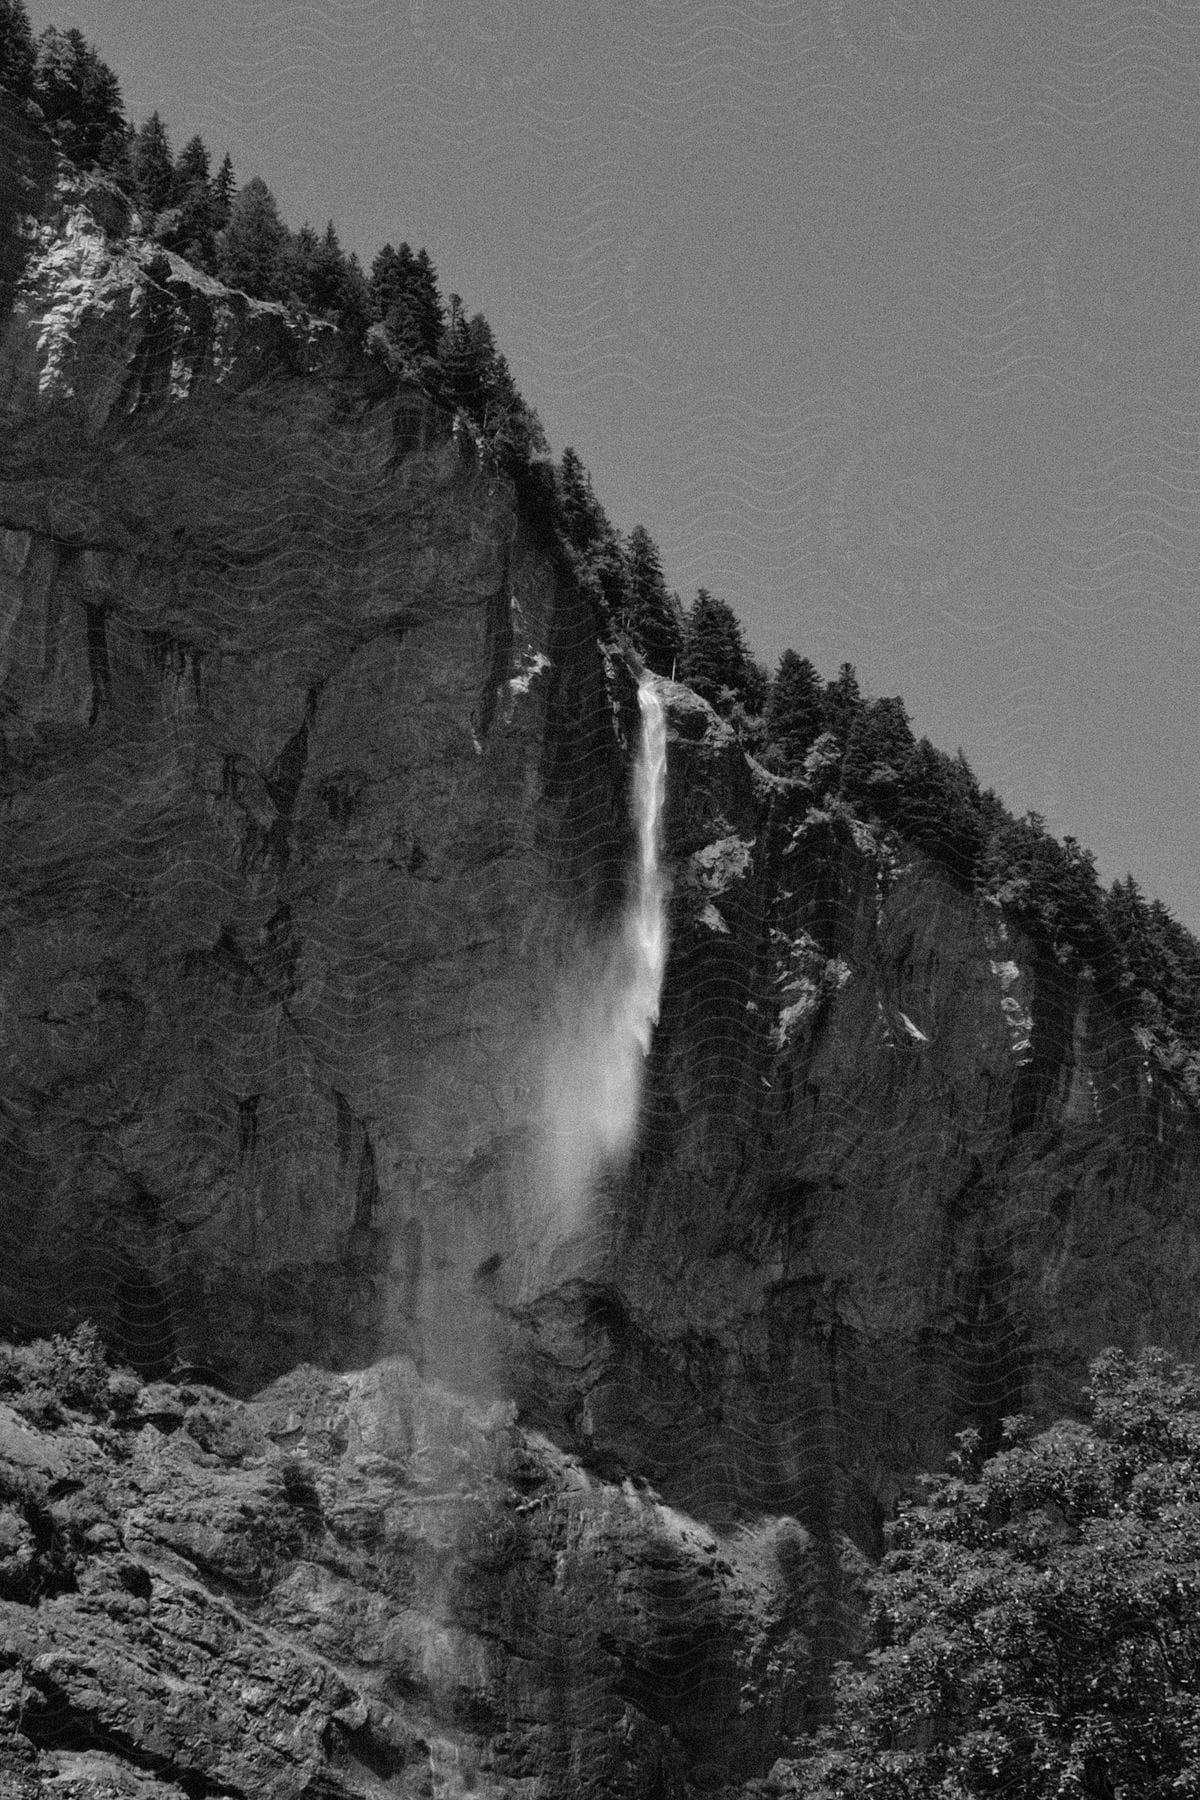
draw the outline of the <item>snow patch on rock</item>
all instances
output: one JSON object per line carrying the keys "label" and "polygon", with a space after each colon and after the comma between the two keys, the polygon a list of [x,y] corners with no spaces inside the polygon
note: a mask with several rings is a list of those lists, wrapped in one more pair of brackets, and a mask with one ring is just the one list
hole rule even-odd
{"label": "snow patch on rock", "polygon": [[1033,1021],[1031,1012],[1017,995],[1009,991],[1021,977],[1021,971],[1016,961],[1010,959],[990,959],[989,968],[1003,991],[1000,1004],[1009,1032],[1011,1054],[1023,1060],[1030,1052]]}
{"label": "snow patch on rock", "polygon": [[551,667],[551,661],[544,653],[526,650],[520,660],[518,673],[510,678],[508,685],[510,693],[515,697],[528,694],[532,682],[541,674]]}
{"label": "snow patch on rock", "polygon": [[693,854],[690,860],[690,872],[704,891],[710,895],[721,894],[744,877],[750,865],[756,840],[731,835],[712,842]]}
{"label": "snow patch on rock", "polygon": [[827,997],[845,987],[852,977],[851,966],[839,958],[826,958],[814,940],[805,933],[791,941],[773,933],[778,946],[785,946],[786,964],[775,979],[780,989],[780,1008],[772,1035],[775,1050],[783,1050]]}

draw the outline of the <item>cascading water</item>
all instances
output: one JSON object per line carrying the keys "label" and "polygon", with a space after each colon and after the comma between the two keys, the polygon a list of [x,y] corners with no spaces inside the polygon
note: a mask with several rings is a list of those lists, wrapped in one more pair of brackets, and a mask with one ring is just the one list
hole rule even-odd
{"label": "cascading water", "polygon": [[595,1179],[602,1170],[619,1162],[632,1147],[639,1116],[644,1062],[658,1018],[667,947],[666,884],[661,865],[661,834],[666,785],[666,721],[662,701],[651,676],[641,675],[638,690],[641,728],[633,782],[633,808],[637,830],[637,862],[618,936],[570,1026],[552,1048],[547,1064],[545,1145],[549,1197],[562,1223],[576,1223]]}
{"label": "cascading water", "polygon": [[623,924],[624,941],[607,1050],[597,1074],[612,1096],[611,1137],[614,1150],[626,1148],[636,1127],[642,1061],[649,1052],[653,1027],[657,1023],[667,946],[665,885],[661,867],[661,826],[666,783],[666,726],[663,704],[650,678],[642,675],[638,691],[642,728],[633,784],[634,811],[638,830],[638,862],[634,887]]}

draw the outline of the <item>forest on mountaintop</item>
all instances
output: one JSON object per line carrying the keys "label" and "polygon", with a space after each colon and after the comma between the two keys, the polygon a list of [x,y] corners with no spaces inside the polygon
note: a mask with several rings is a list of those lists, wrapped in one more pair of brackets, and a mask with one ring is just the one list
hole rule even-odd
{"label": "forest on mountaintop", "polygon": [[118,78],[79,31],[48,27],[35,39],[23,0],[0,0],[0,86],[47,129],[71,161],[112,181],[133,201],[147,239],[245,294],[333,322],[351,347],[380,356],[433,399],[471,422],[481,449],[518,480],[549,519],[561,553],[594,606],[599,637],[631,646],[655,673],[684,681],[711,704],[768,772],[806,784],[815,805],[847,812],[933,858],[959,885],[1001,905],[1061,966],[1090,974],[1099,997],[1130,1024],[1146,1052],[1195,1100],[1200,1101],[1200,943],[1129,876],[1103,887],[1092,854],[1069,835],[1059,843],[1036,811],[1017,817],[978,782],[961,750],[954,757],[915,736],[901,698],[864,696],[850,662],[825,681],[808,658],[788,648],[771,674],[752,657],[734,608],[702,586],[689,606],[667,587],[658,546],[641,523],[624,536],[609,522],[579,455],[569,446],[554,465],[538,415],[525,400],[482,312],[469,315],[460,295],[443,298],[429,252],[385,243],[366,272],[341,246],[334,223],[289,229],[267,184],[257,175],[238,185],[228,150],[217,165],[199,134],[173,154],[167,125],[156,110],[137,127],[126,117]]}

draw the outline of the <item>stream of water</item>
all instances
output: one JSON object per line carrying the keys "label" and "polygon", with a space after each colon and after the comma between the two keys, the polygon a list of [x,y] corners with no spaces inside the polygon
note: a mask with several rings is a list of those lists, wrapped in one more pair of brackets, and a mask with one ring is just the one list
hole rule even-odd
{"label": "stream of water", "polygon": [[574,1029],[550,1057],[547,1082],[547,1147],[551,1161],[550,1180],[563,1214],[576,1217],[598,1172],[619,1163],[633,1147],[640,1112],[644,1064],[658,1019],[667,948],[666,884],[661,861],[662,820],[666,789],[666,718],[654,680],[644,674],[639,681],[640,734],[634,770],[632,802],[637,834],[637,860],[617,938]]}

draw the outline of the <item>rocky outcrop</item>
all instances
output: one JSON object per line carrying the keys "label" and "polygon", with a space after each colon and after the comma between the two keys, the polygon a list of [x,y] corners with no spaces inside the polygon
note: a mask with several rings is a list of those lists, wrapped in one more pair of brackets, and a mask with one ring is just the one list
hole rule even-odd
{"label": "rocky outcrop", "polygon": [[111,1376],[87,1405],[0,1405],[0,1787],[17,1800],[118,1795],[324,1796],[328,1800],[384,1795],[678,1794],[726,1783],[804,1720],[810,1542],[797,1525],[776,1521],[719,1535],[674,1512],[642,1484],[607,1484],[545,1439],[519,1428],[511,1403],[482,1408],[418,1377],[410,1361],[389,1360],[345,1378],[299,1367],[244,1406],[211,1389]]}
{"label": "rocky outcrop", "polygon": [[[0,384],[7,426],[0,485],[0,1155],[0,1326],[19,1338],[91,1317],[144,1380],[218,1381],[248,1402],[246,1450],[202,1443],[187,1420],[216,1403],[197,1386],[173,1432],[151,1419],[72,1425],[34,1456],[52,1510],[56,1480],[119,1495],[67,1586],[10,1595],[10,1662],[38,1719],[31,1754],[109,1756],[196,1793],[406,1792],[452,1780],[435,1739],[500,1792],[682,1794],[755,1773],[819,1708],[824,1671],[848,1634],[847,1543],[873,1550],[884,1510],[916,1469],[939,1464],[961,1426],[1070,1405],[1088,1354],[1113,1341],[1197,1354],[1196,1114],[1129,1030],[1100,973],[1063,967],[941,869],[849,814],[828,792],[819,754],[802,782],[766,776],[702,701],[668,683],[671,951],[634,1158],[584,1197],[557,1188],[547,1150],[549,1072],[581,1056],[630,867],[629,776],[638,709],[626,663],[606,653],[548,527],[536,468],[517,491],[462,423],[319,324],[229,292],[145,243],[116,192],[66,170],[24,125],[7,123],[21,209],[8,220]],[[259,1704],[222,1688],[228,1761],[201,1759],[200,1667],[214,1653],[276,1667]],[[140,1433],[191,1524],[172,1523],[114,1470]],[[411,1460],[429,1407],[438,1412],[434,1508]],[[239,1588],[236,1496],[267,1545]]]}

